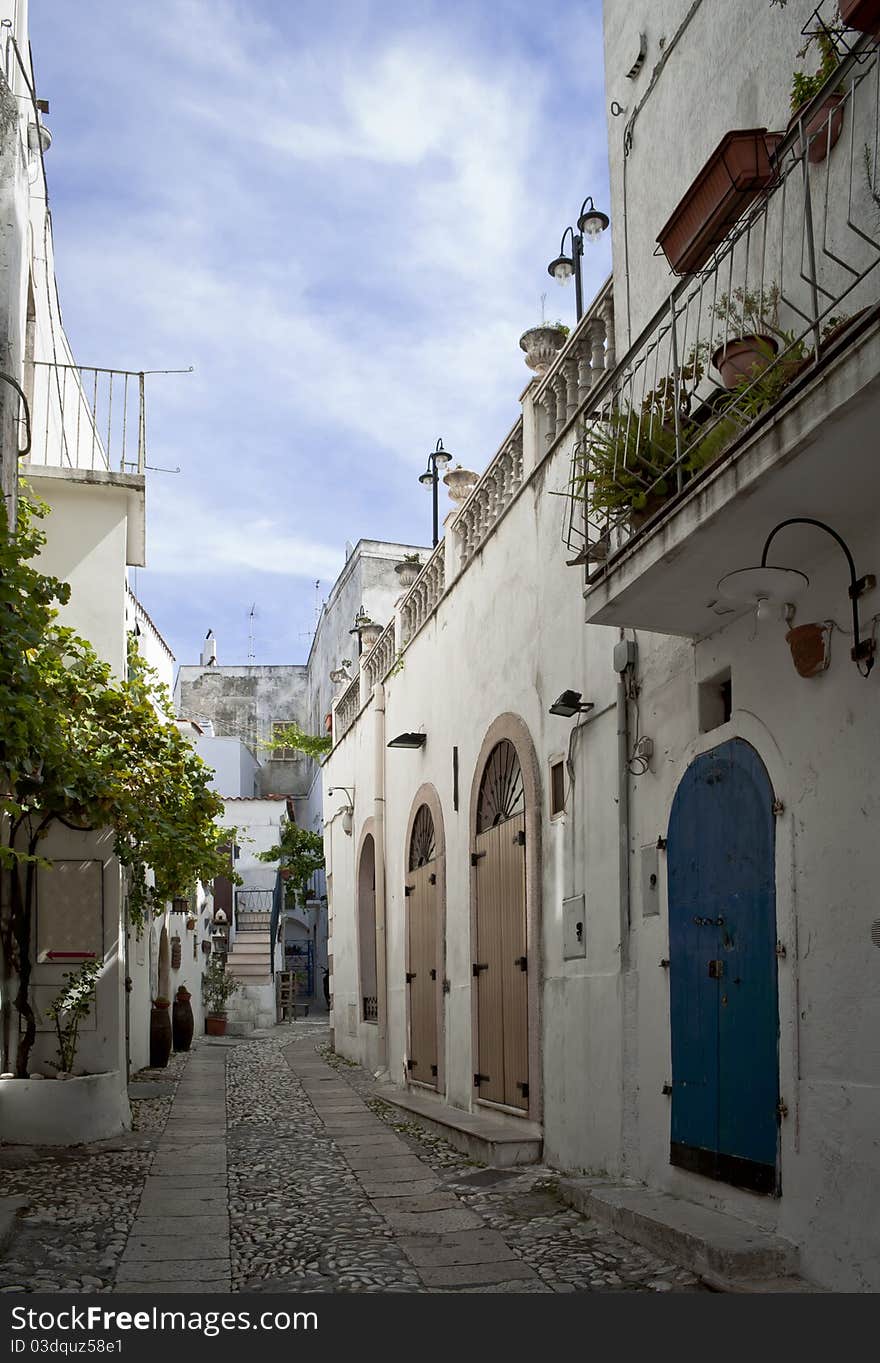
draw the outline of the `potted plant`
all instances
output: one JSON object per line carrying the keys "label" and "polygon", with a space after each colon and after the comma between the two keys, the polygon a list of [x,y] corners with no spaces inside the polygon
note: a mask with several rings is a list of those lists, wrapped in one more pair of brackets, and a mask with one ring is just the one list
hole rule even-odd
{"label": "potted plant", "polygon": [[543,321],[540,325],[527,329],[520,338],[519,345],[524,352],[526,365],[538,375],[543,375],[552,364],[558,351],[566,344],[570,329],[561,322],[549,323]]}
{"label": "potted plant", "polygon": [[778,339],[784,335],[778,325],[779,288],[774,282],[758,292],[738,287],[729,294],[721,294],[712,308],[715,319],[724,323],[725,334],[714,338],[710,364],[721,374],[722,385],[730,390],[755,377],[773,361],[779,349]]}
{"label": "potted plant", "polygon": [[760,128],[728,132],[711,155],[659,233],[657,240],[675,273],[685,276],[701,268],[717,246],[725,240],[730,229],[760,193],[771,184],[776,175],[773,154],[782,135]]}
{"label": "potted plant", "polygon": [[404,555],[402,560],[395,565],[395,571],[399,577],[401,586],[408,587],[415,583],[423,567],[420,556],[416,553]]}
{"label": "potted plant", "polygon": [[[793,74],[790,99],[792,114],[789,130],[799,121],[800,110],[816,96],[839,66],[840,58],[831,31],[823,27],[809,39],[798,55],[803,57],[814,40],[820,52],[820,63],[817,71],[811,75],[799,70]],[[839,87],[830,91],[819,107],[809,118],[804,129],[808,159],[813,163],[821,162],[840,137],[843,121],[843,89]]]}
{"label": "potted plant", "polygon": [[850,28],[876,37],[880,35],[880,0],[839,0],[838,6],[840,18],[843,24]]}
{"label": "potted plant", "polygon": [[87,1017],[96,998],[97,982],[104,963],[99,960],[88,960],[81,965],[78,971],[65,973],[62,978],[67,982],[46,1010],[46,1016],[53,1021],[58,1042],[59,1057],[57,1067],[59,1077],[70,1075],[73,1070],[78,1041],[78,1030],[80,1021]]}
{"label": "potted plant", "polygon": [[203,999],[206,1009],[205,1029],[208,1036],[225,1036],[227,1018],[227,1004],[229,999],[240,987],[239,982],[227,973],[225,959],[217,955],[212,955],[202,979]]}

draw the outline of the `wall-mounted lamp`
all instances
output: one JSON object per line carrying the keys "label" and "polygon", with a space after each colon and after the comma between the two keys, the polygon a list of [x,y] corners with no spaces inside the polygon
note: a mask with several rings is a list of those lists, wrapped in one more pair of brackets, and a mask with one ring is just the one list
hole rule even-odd
{"label": "wall-mounted lamp", "polygon": [[582,693],[572,690],[565,690],[554,702],[549,709],[549,714],[561,717],[570,718],[577,714],[586,713],[594,708],[594,702],[581,702]]}
{"label": "wall-mounted lamp", "polygon": [[347,806],[343,808],[342,817],[342,827],[343,831],[346,835],[351,836],[353,829],[354,799],[354,788],[351,789],[339,785],[328,789],[327,793],[328,797],[332,797],[336,792],[343,792],[348,800]]}
{"label": "wall-mounted lamp", "polygon": [[426,742],[426,734],[422,733],[406,732],[397,736],[388,742],[387,747],[399,749],[418,749],[425,746]]}
{"label": "wall-mounted lamp", "polygon": [[718,592],[727,599],[754,604],[758,620],[773,618],[784,605],[789,623],[793,610],[789,606],[809,585],[809,578],[799,570],[766,564],[769,548],[776,535],[787,526],[798,524],[814,526],[828,533],[844,552],[850,575],[848,593],[851,603],[853,630],[853,644],[850,655],[865,678],[871,673],[875,659],[875,643],[873,638],[862,639],[858,603],[860,597],[877,584],[873,574],[858,577],[852,553],[842,537],[826,523],[807,517],[793,517],[782,521],[771,530],[765,542],[760,565],[728,573],[718,582]]}

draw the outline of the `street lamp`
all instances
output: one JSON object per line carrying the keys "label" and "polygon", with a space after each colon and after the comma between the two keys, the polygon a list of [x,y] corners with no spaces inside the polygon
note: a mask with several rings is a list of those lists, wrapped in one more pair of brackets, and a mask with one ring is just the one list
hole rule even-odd
{"label": "street lamp", "polygon": [[[570,225],[563,233],[560,245],[560,254],[548,265],[548,272],[563,287],[574,275],[576,291],[576,314],[578,323],[583,315],[583,294],[581,261],[585,238],[588,243],[596,243],[609,224],[608,216],[595,208],[592,197],[588,195],[583,202],[577,222],[577,233]],[[567,255],[565,249],[566,238],[571,235],[571,252]]]}
{"label": "street lamp", "polygon": [[419,478],[419,483],[432,488],[433,531],[433,538],[432,542],[434,547],[438,544],[439,536],[438,507],[438,492],[439,470],[451,461],[452,457],[443,447],[442,438],[437,441],[434,451],[429,452],[426,470]]}

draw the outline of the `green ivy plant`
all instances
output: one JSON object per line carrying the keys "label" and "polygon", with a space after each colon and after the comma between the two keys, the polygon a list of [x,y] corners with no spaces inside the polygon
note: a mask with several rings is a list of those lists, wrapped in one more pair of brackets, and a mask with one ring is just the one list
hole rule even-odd
{"label": "green ivy plant", "polygon": [[294,907],[306,898],[309,882],[315,872],[324,868],[324,856],[323,839],[320,834],[300,827],[291,821],[284,825],[279,842],[265,851],[256,855],[258,859],[267,863],[279,863],[285,883],[285,903],[290,907]]}
{"label": "green ivy plant", "polygon": [[37,1030],[31,999],[32,947],[37,869],[50,864],[43,852],[46,837],[56,824],[78,831],[112,830],[116,856],[128,872],[130,915],[138,923],[198,881],[229,873],[228,860],[220,848],[229,835],[216,822],[225,805],[210,787],[212,772],[167,717],[174,713],[170,698],[130,641],[128,677],[119,679],[88,642],[58,620],[58,608],[69,600],[70,585],[43,573],[31,562],[46,539],[36,523],[48,510],[22,491],[15,532],[0,524],[0,816],[0,870],[8,874],[8,891],[0,916],[2,971],[3,1068],[11,1069],[13,1005],[21,1018],[14,1071],[24,1078]]}
{"label": "green ivy plant", "polygon": [[319,762],[332,749],[332,739],[330,735],[312,735],[303,730],[297,722],[293,721],[282,729],[271,739],[261,740],[261,746],[271,751],[286,749],[295,750],[310,758]]}
{"label": "green ivy plant", "polygon": [[46,1010],[46,1016],[53,1021],[58,1041],[59,1059],[57,1067],[61,1073],[72,1073],[77,1048],[79,1023],[87,1017],[96,999],[97,982],[104,964],[99,960],[90,960],[83,963],[77,972],[64,972],[65,985]]}

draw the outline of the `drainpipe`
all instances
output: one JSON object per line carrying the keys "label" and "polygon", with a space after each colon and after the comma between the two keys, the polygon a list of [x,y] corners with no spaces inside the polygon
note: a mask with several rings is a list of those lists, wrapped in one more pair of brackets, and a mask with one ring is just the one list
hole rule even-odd
{"label": "drainpipe", "polygon": [[375,719],[374,784],[375,881],[376,959],[377,984],[378,1046],[379,1069],[387,1074],[388,1068],[387,1035],[387,972],[385,868],[385,687],[380,683],[375,686],[373,696],[373,708]]}
{"label": "drainpipe", "polygon": [[634,640],[626,640],[621,630],[621,637],[613,652],[613,666],[618,675],[616,706],[618,754],[618,832],[620,967],[622,973],[628,970],[630,962],[630,851],[629,774],[630,742],[628,711],[627,682],[634,669],[636,660],[636,644]]}

